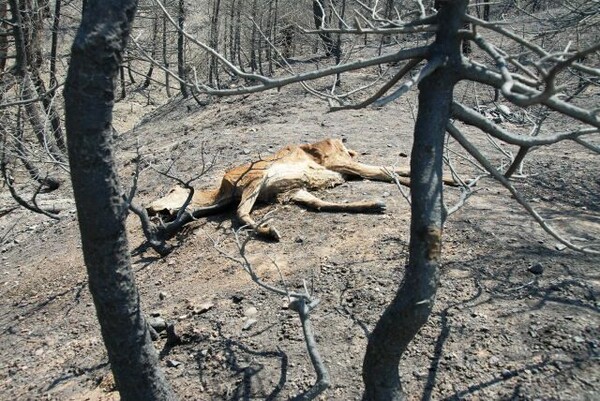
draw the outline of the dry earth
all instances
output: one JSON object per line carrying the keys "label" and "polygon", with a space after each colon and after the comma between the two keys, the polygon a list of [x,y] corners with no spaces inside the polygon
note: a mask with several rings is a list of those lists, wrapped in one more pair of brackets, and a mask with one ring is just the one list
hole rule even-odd
{"label": "dry earth", "polygon": [[[497,183],[485,177],[478,183],[478,192],[446,222],[443,275],[433,315],[409,348],[399,368],[410,400],[600,400],[600,320],[598,259],[558,247]],[[142,230],[133,215],[128,226],[134,268],[144,310],[172,322],[184,343],[170,348],[163,337],[155,343],[167,376],[182,400],[284,400],[304,391],[315,381],[297,317],[281,298],[258,289],[238,265],[219,255],[210,238],[224,251],[235,257],[231,212],[200,220],[194,231],[177,239],[180,246],[164,260],[143,246]],[[1,217],[0,398],[4,400],[117,400],[87,286],[73,205],[67,188],[45,195],[45,201],[65,206],[61,221],[52,221],[19,209]],[[312,317],[319,345],[334,381],[321,400],[359,400],[362,388],[361,365],[367,336],[401,281],[407,258],[409,207],[394,185],[357,181],[319,193],[324,199],[351,200],[370,198],[384,199],[389,209],[382,215],[318,214],[290,205],[269,205],[259,209],[257,215],[274,210],[275,224],[284,238],[278,243],[251,241],[247,251],[257,271],[268,282],[281,284],[275,261],[289,288],[300,288],[304,279],[322,300]],[[361,154],[360,159],[373,164],[409,163],[413,119],[408,98],[383,109],[327,113],[326,105],[296,88],[286,88],[279,92],[217,100],[204,107],[192,101],[174,100],[156,110],[146,106],[141,94],[117,105],[115,125],[121,133],[116,140],[124,187],[130,185],[138,139],[145,162],[161,169],[175,159],[174,171],[182,178],[193,176],[200,168],[201,152],[218,156],[215,167],[197,182],[200,187],[211,187],[226,167],[248,161],[289,143],[312,142],[327,137],[341,137]],[[524,166],[528,180],[517,180],[517,186],[545,217],[578,245],[600,245],[600,158],[570,142],[536,151]],[[148,168],[142,173],[137,201],[145,204],[170,188],[170,181]],[[469,130],[469,135],[498,165],[500,157],[483,135]],[[470,177],[477,173],[469,162],[453,156],[457,169]],[[447,203],[457,200],[457,189],[447,189]],[[2,206],[10,204],[9,194],[1,192]]]}

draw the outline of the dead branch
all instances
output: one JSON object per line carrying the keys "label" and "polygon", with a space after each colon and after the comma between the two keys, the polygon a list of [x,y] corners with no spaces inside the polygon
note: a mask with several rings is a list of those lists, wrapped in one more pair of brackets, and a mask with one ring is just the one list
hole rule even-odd
{"label": "dead branch", "polygon": [[195,89],[199,92],[220,96],[253,93],[281,87],[294,83],[316,79],[331,75],[359,69],[380,64],[391,63],[414,58],[424,58],[427,53],[428,47],[417,47],[405,50],[401,50],[395,53],[328,67],[321,70],[315,70],[276,79],[253,73],[246,73],[236,66],[215,50],[199,40],[184,30],[181,30],[177,23],[159,0],[154,0],[170,23],[190,41],[216,58],[231,74],[251,82],[258,82],[259,84],[251,86],[229,89],[215,89],[200,83],[198,81],[194,82]]}
{"label": "dead branch", "polygon": [[482,115],[458,102],[454,101],[451,109],[453,117],[469,125],[475,126],[493,137],[509,144],[525,147],[529,147],[547,145],[553,144],[565,140],[575,140],[584,135],[597,134],[600,130],[596,128],[579,128],[572,131],[550,135],[540,136],[528,136],[516,135],[507,131]]}
{"label": "dead branch", "polygon": [[497,170],[491,164],[479,151],[475,146],[471,144],[461,132],[452,123],[447,123],[447,132],[470,154],[498,181],[510,192],[517,201],[538,223],[546,232],[563,244],[572,249],[580,252],[599,255],[600,251],[594,249],[590,249],[586,247],[580,247],[567,240],[548,224],[544,218],[529,204],[506,178]]}
{"label": "dead branch", "polygon": [[[600,114],[593,110],[587,110],[570,103],[565,102],[561,100],[555,95],[541,101],[542,104],[553,110],[580,121],[598,128],[600,128]],[[482,83],[500,89],[504,83],[502,75],[489,69],[485,66],[468,61],[464,59],[460,73],[463,78]],[[540,93],[540,92],[517,81],[515,81],[512,89],[516,92],[526,94],[531,97]]]}
{"label": "dead branch", "polygon": [[[285,295],[289,301],[289,309],[297,312],[301,322],[307,350],[317,377],[314,385],[310,389],[292,399],[300,401],[313,400],[330,386],[330,378],[329,373],[320,354],[314,334],[310,319],[310,314],[314,308],[316,308],[320,301],[318,298],[314,298],[304,282],[304,292],[293,292],[288,290],[279,267],[276,262],[272,261],[278,270],[283,284],[283,289],[264,282],[256,273],[252,265],[247,256],[247,246],[253,237],[248,235],[242,240],[239,234],[246,229],[246,225],[237,230],[233,230],[233,232],[239,258],[231,256],[221,249],[217,241],[212,238],[207,232],[205,234],[213,244],[214,249],[222,256],[231,261],[241,266],[244,271],[249,275],[252,281],[262,288],[278,295]],[[262,225],[267,223],[273,212],[268,212],[257,224]]]}
{"label": "dead branch", "polygon": [[392,78],[387,81],[385,85],[380,88],[376,93],[367,99],[362,102],[355,105],[348,105],[335,107],[331,107],[329,111],[336,111],[350,109],[360,109],[368,106],[375,102],[379,99],[401,79],[423,60],[420,58],[415,58],[408,61]]}
{"label": "dead branch", "polygon": [[390,95],[386,97],[382,98],[373,103],[375,107],[382,107],[398,98],[409,91],[412,87],[418,84],[421,80],[430,75],[439,67],[445,63],[444,59],[440,57],[434,57],[422,68],[416,76],[410,79],[402,85],[397,89]]}
{"label": "dead branch", "polygon": [[5,183],[9,190],[14,200],[21,206],[33,212],[44,215],[56,220],[61,219],[58,214],[60,210],[54,208],[54,209],[47,210],[41,207],[37,203],[37,198],[43,187],[41,184],[37,187],[29,201],[27,201],[18,194],[14,186],[14,182],[8,170],[7,163],[3,156],[3,159],[0,163],[0,170]]}

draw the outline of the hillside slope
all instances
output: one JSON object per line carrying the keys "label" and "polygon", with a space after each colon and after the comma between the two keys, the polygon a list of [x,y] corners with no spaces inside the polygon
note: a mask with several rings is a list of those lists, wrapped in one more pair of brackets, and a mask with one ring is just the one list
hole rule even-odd
{"label": "hillside slope", "polygon": [[[434,314],[412,344],[400,367],[410,399],[592,400],[600,398],[600,320],[598,259],[562,249],[534,223],[498,184],[482,178],[477,193],[445,224],[444,271]],[[236,226],[231,212],[200,220],[193,230],[178,238],[179,247],[164,260],[143,246],[142,232],[134,215],[128,225],[136,277],[145,311],[174,322],[184,344],[168,347],[164,338],[156,342],[166,374],[182,400],[286,399],[307,389],[314,380],[297,316],[285,307],[285,300],[257,288],[240,268],[214,249],[213,239],[224,252],[236,256],[231,228]],[[1,248],[0,359],[0,400],[117,400],[86,283],[75,216],[68,188],[44,196],[46,201],[64,205],[63,220],[54,222],[18,209],[0,218],[0,232],[6,234]],[[305,279],[323,301],[312,315],[318,342],[334,381],[322,400],[359,400],[362,386],[360,371],[367,336],[401,280],[407,256],[409,207],[394,185],[357,181],[318,194],[329,200],[383,199],[389,207],[384,215],[316,214],[292,205],[267,205],[254,212],[259,216],[274,210],[274,223],[284,238],[278,243],[251,241],[247,252],[257,271],[267,282],[280,283],[280,273],[290,288],[299,288]],[[182,178],[194,176],[201,164],[201,154],[217,155],[215,167],[197,182],[200,188],[212,187],[226,168],[271,152],[289,143],[313,142],[328,137],[345,137],[348,146],[358,151],[362,161],[379,165],[408,164],[412,140],[411,97],[382,109],[327,113],[326,105],[295,87],[256,95],[215,100],[206,107],[178,99],[151,111],[135,96],[116,107],[117,152],[125,188],[129,186],[138,147],[145,164],[161,169],[176,159],[173,171]],[[568,143],[538,150],[526,164],[525,171],[533,176],[516,184],[542,214],[580,245],[600,239],[600,163],[595,155]],[[165,193],[173,183],[152,169],[143,170],[137,201],[143,205]],[[470,163],[455,157],[456,168],[469,177],[477,174]],[[480,135],[468,130],[471,138],[493,156],[493,147]],[[448,189],[447,200],[450,204],[459,197],[456,189]],[[2,193],[3,206],[11,203],[6,192]],[[528,271],[535,264],[541,275]],[[244,330],[250,318],[257,321]]]}

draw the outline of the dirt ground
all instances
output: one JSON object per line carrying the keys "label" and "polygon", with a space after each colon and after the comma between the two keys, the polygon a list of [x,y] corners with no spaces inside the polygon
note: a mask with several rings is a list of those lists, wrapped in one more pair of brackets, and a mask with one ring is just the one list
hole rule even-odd
{"label": "dirt ground", "polygon": [[[485,177],[477,184],[477,191],[458,212],[450,216],[445,226],[441,285],[432,316],[406,352],[399,369],[410,400],[600,400],[600,290],[599,259],[564,249],[535,223],[499,184]],[[286,400],[308,389],[315,380],[297,316],[283,299],[258,288],[238,265],[220,255],[213,244],[235,257],[231,212],[201,220],[193,231],[174,240],[180,245],[166,259],[143,247],[142,231],[134,215],[127,223],[135,273],[145,313],[173,322],[184,343],[171,347],[163,337],[155,343],[165,372],[181,400]],[[251,240],[247,254],[263,280],[280,285],[280,272],[289,288],[300,289],[304,280],[322,301],[311,317],[320,349],[334,382],[320,400],[359,400],[362,391],[361,368],[367,336],[401,281],[407,259],[409,206],[394,185],[357,180],[318,194],[329,200],[383,199],[388,206],[385,214],[316,214],[292,205],[267,205],[256,210],[257,217],[273,210],[274,223],[283,237],[280,243]],[[53,221],[18,209],[0,218],[1,247],[0,312],[0,400],[117,400],[87,285],[74,207],[67,187],[44,196],[44,201],[65,207],[61,221]],[[117,152],[124,188],[130,185],[138,143],[145,164],[160,169],[175,161],[173,172],[186,179],[200,170],[202,151],[208,160],[217,155],[215,167],[197,181],[198,188],[212,187],[227,167],[246,162],[291,143],[313,142],[328,137],[344,138],[365,163],[384,165],[409,163],[415,98],[411,96],[383,109],[327,113],[327,105],[295,87],[256,95],[215,100],[203,107],[192,101],[174,100],[158,108],[146,106],[142,94],[116,106]],[[571,142],[535,151],[525,165],[526,179],[516,179],[516,185],[536,209],[568,238],[580,245],[600,247],[600,158]],[[166,192],[173,183],[148,168],[141,176],[137,202],[145,204]],[[482,134],[467,129],[469,136],[498,166],[500,155]],[[471,178],[478,174],[470,162],[450,154],[458,171]],[[458,189],[447,188],[446,201],[451,206],[458,197]],[[9,195],[2,189],[2,207],[10,203]]]}

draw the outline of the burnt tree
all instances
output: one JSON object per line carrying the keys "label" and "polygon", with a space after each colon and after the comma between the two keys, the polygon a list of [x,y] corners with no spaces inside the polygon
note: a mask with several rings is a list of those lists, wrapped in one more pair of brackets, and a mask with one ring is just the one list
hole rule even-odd
{"label": "burnt tree", "polygon": [[122,400],[174,400],[175,396],[158,366],[158,358],[151,341],[149,330],[142,312],[131,266],[125,223],[128,208],[120,188],[113,156],[111,122],[115,96],[115,82],[137,6],[136,0],[110,1],[87,0],[84,4],[82,21],[72,48],[71,59],[65,89],[66,126],[73,188],[77,208],[83,253],[88,275],[90,288],[115,381]]}
{"label": "burnt tree", "polygon": [[443,152],[446,127],[450,114],[454,86],[459,78],[458,73],[461,63],[461,42],[458,34],[468,0],[443,2],[437,18],[439,25],[434,44],[430,48],[428,58],[431,63],[436,59],[445,60],[444,64],[419,84],[419,105],[414,134],[411,163],[411,219],[409,253],[409,261],[403,281],[393,300],[383,313],[369,339],[363,366],[363,378],[365,385],[364,400],[393,401],[405,399],[398,371],[400,359],[409,344],[422,326],[427,322],[433,306],[439,282],[442,228],[445,217],[442,180]]}

